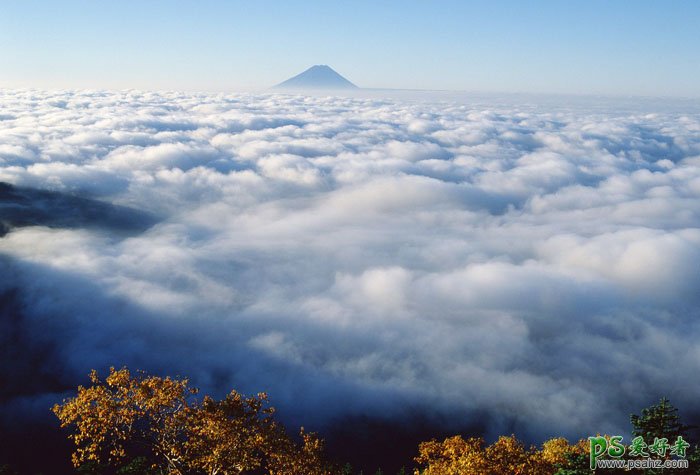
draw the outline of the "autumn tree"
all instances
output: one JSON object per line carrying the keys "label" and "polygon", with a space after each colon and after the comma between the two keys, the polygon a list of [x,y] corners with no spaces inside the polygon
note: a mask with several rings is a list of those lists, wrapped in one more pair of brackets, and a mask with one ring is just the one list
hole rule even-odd
{"label": "autumn tree", "polygon": [[536,447],[527,447],[514,436],[502,436],[491,445],[485,446],[482,438],[469,438],[465,440],[459,436],[453,436],[441,442],[435,440],[419,444],[419,455],[415,460],[420,466],[415,471],[415,475],[482,475],[487,474],[548,475],[570,473],[561,470],[577,458],[583,458],[586,454],[587,441],[582,440],[573,446],[564,438],[549,439],[539,451]]}
{"label": "autumn tree", "polygon": [[220,402],[206,396],[200,404],[187,407],[183,418],[182,457],[190,469],[198,473],[216,474],[227,473],[242,473],[261,467],[264,455],[272,450],[270,443],[277,426],[272,418],[273,410],[266,406],[267,398],[264,394],[247,398],[234,391]]}
{"label": "autumn tree", "polygon": [[133,376],[126,368],[118,370],[111,368],[108,377],[103,382],[94,370],[90,376],[92,386],[78,388],[77,395],[54,406],[53,410],[63,427],[72,429],[69,438],[76,444],[72,459],[76,467],[95,466],[122,467],[121,473],[138,459],[140,470],[173,475],[267,473],[271,475],[325,475],[331,473],[322,458],[323,444],[315,435],[300,431],[301,442],[294,441],[273,417],[275,412],[264,393],[247,398],[234,390],[221,401],[206,396],[200,399],[196,397],[198,390],[189,386],[188,380],[150,376],[140,372]]}
{"label": "autumn tree", "polygon": [[[539,450],[533,447],[528,448],[513,436],[502,436],[491,445],[485,446],[483,439],[454,436],[439,442],[435,440],[419,444],[419,455],[415,459],[419,466],[414,472],[415,475],[494,475],[507,474],[530,475],[578,475],[591,474],[590,465],[590,442],[583,438],[573,445],[563,438],[554,438],[545,442]],[[673,442],[679,437],[687,438],[687,434],[691,427],[682,423],[677,409],[664,397],[659,403],[642,410],[640,415],[631,415],[633,435],[650,442],[656,439],[664,438]],[[683,441],[687,446],[688,469],[672,469],[673,473],[684,474],[700,474],[700,451],[697,445],[693,446]],[[669,472],[661,470],[636,470],[626,471],[614,469],[606,469],[605,473],[615,474],[622,473],[641,473],[652,475]],[[601,435],[603,436],[609,444],[612,436]],[[671,457],[670,450],[667,457]]]}
{"label": "autumn tree", "polygon": [[324,460],[324,448],[323,441],[314,434],[305,432],[302,426],[299,434],[301,441],[300,445],[296,444],[293,440],[279,431],[272,444],[269,458],[268,469],[270,475],[293,475],[297,474],[310,475],[327,475],[338,472],[338,469],[332,469]]}
{"label": "autumn tree", "polygon": [[510,436],[500,436],[496,442],[486,448],[486,455],[489,465],[489,473],[505,473],[523,475],[538,475],[546,473],[552,473],[552,466],[546,463],[534,447],[526,448],[524,444],[512,435]]}
{"label": "autumn tree", "polygon": [[419,455],[414,460],[422,467],[413,472],[417,475],[467,475],[487,473],[488,466],[484,449],[484,440],[480,438],[469,438],[465,440],[460,435],[447,438],[442,443],[435,440],[419,443]]}

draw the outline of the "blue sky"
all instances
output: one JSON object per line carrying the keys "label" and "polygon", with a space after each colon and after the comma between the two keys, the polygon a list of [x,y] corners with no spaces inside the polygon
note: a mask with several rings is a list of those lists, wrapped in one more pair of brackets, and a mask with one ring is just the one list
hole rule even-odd
{"label": "blue sky", "polygon": [[224,1],[49,1],[29,0],[0,3],[0,86],[55,88],[138,88],[222,90],[227,91],[263,89],[285,79],[314,64],[328,64],[360,86],[485,91],[700,96],[700,3],[696,0],[653,1],[643,0],[531,1],[358,1],[354,2]]}

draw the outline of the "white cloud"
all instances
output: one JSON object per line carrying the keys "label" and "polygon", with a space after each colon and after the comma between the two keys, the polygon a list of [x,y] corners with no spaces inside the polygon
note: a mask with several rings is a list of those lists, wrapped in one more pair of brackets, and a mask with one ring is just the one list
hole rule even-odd
{"label": "white cloud", "polygon": [[[381,414],[396,400],[399,406],[434,410],[460,420],[485,419],[493,433],[515,427],[532,435],[564,433],[577,436],[626,426],[626,412],[666,393],[681,405],[697,411],[698,384],[686,376],[697,373],[700,242],[700,115],[668,110],[606,113],[584,107],[463,104],[349,98],[120,92],[115,93],[3,91],[0,154],[0,180],[23,186],[83,195],[153,213],[159,222],[144,233],[118,237],[97,230],[20,227],[0,239],[0,250],[6,257],[3,289],[18,285],[25,296],[28,329],[48,335],[71,383],[91,367],[126,363],[186,374],[209,389],[267,390],[291,416],[321,423],[346,414]],[[318,410],[318,397],[329,400]]]}

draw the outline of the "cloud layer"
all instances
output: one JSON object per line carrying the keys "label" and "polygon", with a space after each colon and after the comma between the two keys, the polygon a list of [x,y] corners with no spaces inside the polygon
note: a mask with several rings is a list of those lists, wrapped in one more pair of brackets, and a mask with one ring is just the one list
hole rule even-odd
{"label": "cloud layer", "polygon": [[646,102],[638,106],[493,101],[382,99],[373,98],[120,92],[74,92],[0,91],[0,181],[137,209],[158,221],[146,231],[126,236],[104,228],[16,227],[0,240],[3,271],[1,285],[16,310],[9,342],[22,342],[17,354],[57,381],[24,392],[6,383],[2,414],[33,411],[81,380],[89,368],[128,364],[156,371],[186,374],[206,390],[267,390],[290,419],[321,427],[339,417],[363,414],[394,417],[422,411],[458,425],[485,424],[490,435],[513,431],[533,439],[556,434],[579,436],[625,428],[628,411],[664,394],[691,413],[699,414],[700,309],[700,112]]}

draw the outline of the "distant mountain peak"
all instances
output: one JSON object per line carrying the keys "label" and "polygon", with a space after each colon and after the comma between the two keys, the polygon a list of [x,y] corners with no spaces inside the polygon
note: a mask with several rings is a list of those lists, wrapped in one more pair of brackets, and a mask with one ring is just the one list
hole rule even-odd
{"label": "distant mountain peak", "polygon": [[275,88],[282,89],[357,89],[358,87],[327,65],[314,65],[303,72],[275,86]]}

